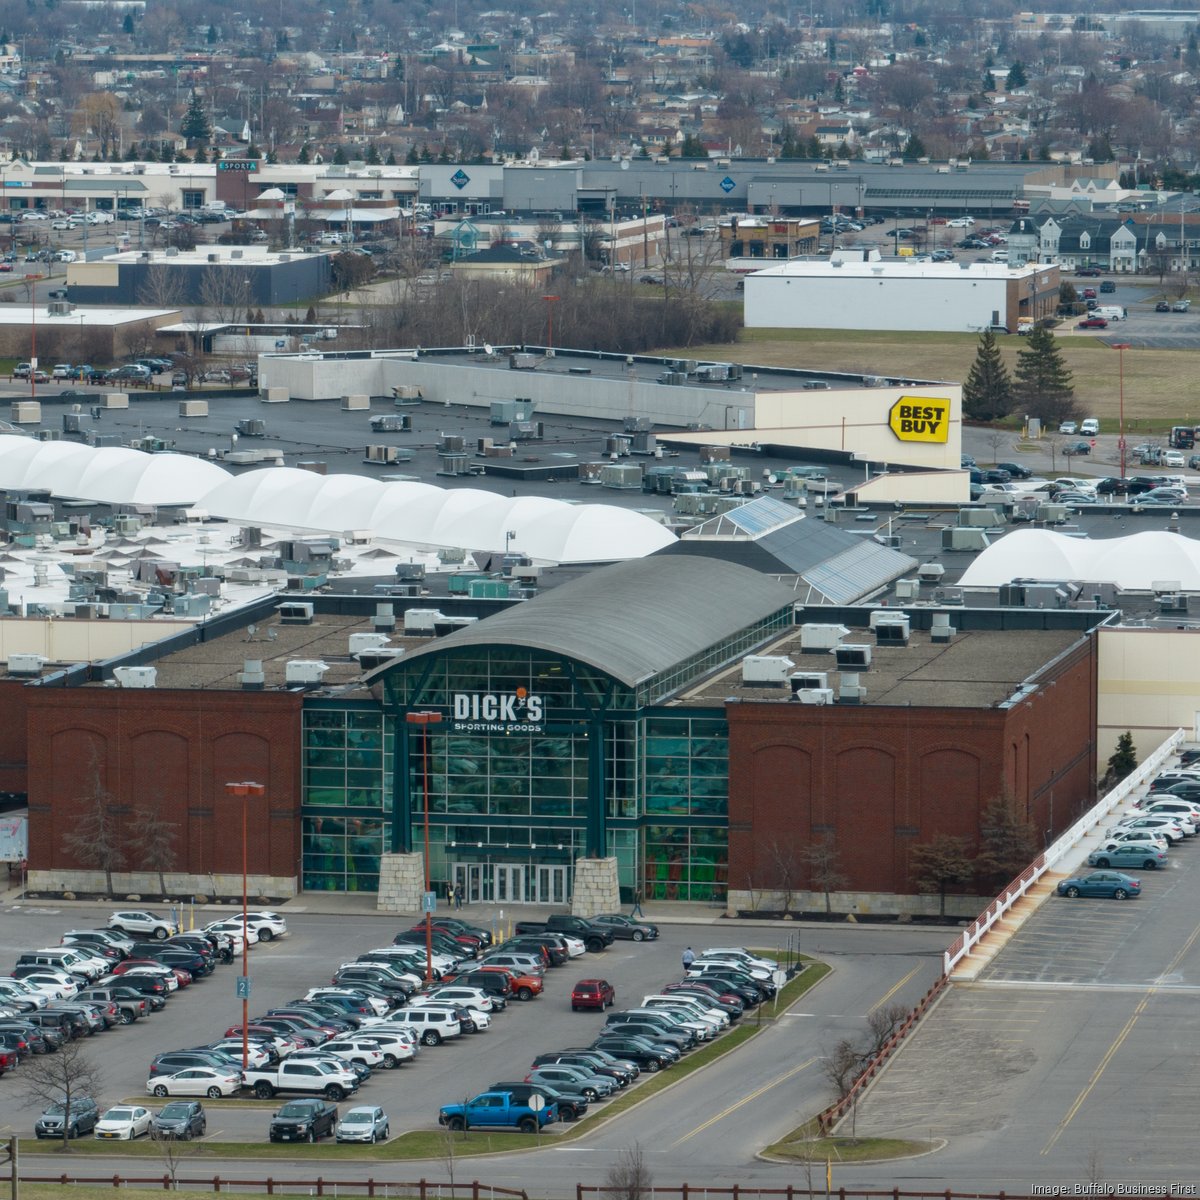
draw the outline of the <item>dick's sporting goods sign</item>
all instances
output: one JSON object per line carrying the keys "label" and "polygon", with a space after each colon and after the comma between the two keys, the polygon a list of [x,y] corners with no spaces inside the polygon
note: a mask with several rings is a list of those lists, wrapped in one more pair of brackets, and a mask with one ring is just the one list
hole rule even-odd
{"label": "dick's sporting goods sign", "polygon": [[543,731],[545,708],[543,698],[529,693],[525,688],[519,688],[511,693],[458,693],[453,696],[453,732],[514,733],[538,733]]}

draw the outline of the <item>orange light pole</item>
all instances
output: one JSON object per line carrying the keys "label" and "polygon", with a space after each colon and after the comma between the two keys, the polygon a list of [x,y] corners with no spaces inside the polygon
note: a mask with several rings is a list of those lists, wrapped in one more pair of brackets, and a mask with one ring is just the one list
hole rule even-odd
{"label": "orange light pole", "polygon": [[266,790],[265,784],[246,781],[225,783],[226,794],[242,798],[242,926],[243,948],[243,974],[237,986],[242,999],[242,1071],[248,1070],[248,1005],[250,989],[250,978],[248,960],[248,810],[250,797],[264,797]]}
{"label": "orange light pole", "polygon": [[31,343],[30,366],[30,378],[31,400],[36,400],[36,376],[38,365],[36,346],[36,282],[42,278],[41,273],[28,274],[26,278],[30,283],[31,309]]}
{"label": "orange light pole", "polygon": [[[442,722],[442,713],[431,711],[408,712],[405,719],[408,724],[423,727],[423,791],[424,813],[423,827],[424,835],[424,887],[426,895],[432,892],[430,855],[429,788],[429,726]],[[426,986],[433,984],[432,952],[432,911],[425,911],[426,948]]]}
{"label": "orange light pole", "polygon": [[542,299],[547,303],[548,337],[548,349],[552,351],[554,346],[553,337],[553,305],[561,298],[557,295],[543,295]]}
{"label": "orange light pole", "polygon": [[1126,349],[1130,348],[1130,343],[1114,343],[1110,346],[1119,353],[1119,441],[1118,445],[1120,460],[1120,477],[1123,481],[1126,476],[1127,457],[1124,412],[1123,356]]}

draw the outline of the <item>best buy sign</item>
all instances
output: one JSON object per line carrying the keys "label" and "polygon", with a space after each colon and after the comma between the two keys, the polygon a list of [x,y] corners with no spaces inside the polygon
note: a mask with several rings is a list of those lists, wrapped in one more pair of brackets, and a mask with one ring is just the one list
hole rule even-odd
{"label": "best buy sign", "polygon": [[944,443],[948,441],[950,401],[943,399],[915,396],[902,396],[889,411],[889,426],[899,440],[909,442]]}

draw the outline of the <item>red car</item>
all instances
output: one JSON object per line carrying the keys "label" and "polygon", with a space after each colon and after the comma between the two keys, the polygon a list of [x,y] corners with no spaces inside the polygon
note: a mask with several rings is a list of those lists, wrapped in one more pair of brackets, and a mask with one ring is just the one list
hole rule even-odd
{"label": "red car", "polygon": [[1078,322],[1076,329],[1103,329],[1107,328],[1108,322],[1106,318],[1095,316],[1090,316]]}
{"label": "red car", "polygon": [[603,979],[585,979],[579,981],[573,989],[571,996],[571,1006],[573,1011],[577,1011],[581,1008],[603,1009],[612,1006],[615,1002],[615,991],[611,983]]}

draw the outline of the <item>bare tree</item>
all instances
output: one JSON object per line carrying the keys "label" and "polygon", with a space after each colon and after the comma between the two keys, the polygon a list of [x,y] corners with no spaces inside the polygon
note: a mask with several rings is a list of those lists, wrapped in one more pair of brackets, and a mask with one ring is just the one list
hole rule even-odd
{"label": "bare tree", "polygon": [[625,1147],[607,1172],[605,1179],[605,1191],[612,1200],[643,1200],[652,1194],[652,1175],[645,1161],[643,1150],[640,1144],[636,1142],[631,1146]]}
{"label": "bare tree", "polygon": [[809,867],[811,886],[811,890],[823,892],[825,901],[825,912],[831,914],[831,892],[845,886],[847,880],[840,868],[840,853],[836,845],[835,836],[832,832],[826,832],[819,841],[812,842],[801,852],[801,861]]}
{"label": "bare tree", "polygon": [[764,848],[769,863],[771,874],[770,882],[779,897],[780,909],[785,916],[790,912],[794,901],[804,859],[798,854],[795,842],[792,838],[782,841],[776,838],[770,840]]}
{"label": "bare tree", "polygon": [[182,1139],[173,1131],[157,1133],[152,1125],[150,1136],[155,1142],[166,1172],[170,1179],[171,1190],[178,1190],[177,1176],[179,1172],[188,1160],[195,1158],[201,1151],[200,1146],[188,1139]]}
{"label": "bare tree", "polygon": [[180,307],[186,301],[186,291],[180,271],[165,263],[155,263],[148,268],[144,281],[138,291],[138,299],[140,303],[154,308],[169,309]]}
{"label": "bare tree", "polygon": [[98,768],[93,764],[93,777],[85,811],[72,830],[63,836],[63,846],[69,854],[86,867],[105,872],[106,894],[110,896],[114,894],[112,874],[124,865],[125,856],[119,841],[119,822],[112,810],[114,799],[111,793],[100,784]]}
{"label": "bare tree", "polygon": [[165,873],[175,870],[178,861],[177,844],[179,827],[177,823],[164,820],[156,809],[144,808],[136,810],[128,829],[130,849],[137,855],[137,866],[158,873],[161,896],[166,899]]}
{"label": "bare tree", "polygon": [[872,1009],[867,1017],[870,1045],[865,1055],[867,1062],[880,1054],[909,1014],[909,1009],[902,1004],[894,1003]]}
{"label": "bare tree", "polygon": [[23,1093],[28,1102],[42,1110],[55,1107],[62,1116],[62,1151],[68,1151],[73,1112],[77,1112],[79,1102],[88,1098],[95,1099],[99,1091],[100,1075],[79,1041],[72,1040],[65,1042],[56,1053],[33,1056],[23,1063],[19,1073]]}
{"label": "bare tree", "polygon": [[[835,1092],[836,1099],[840,1101],[846,1098],[854,1082],[860,1074],[863,1060],[862,1053],[851,1039],[843,1038],[835,1045],[831,1054],[823,1059],[822,1066],[823,1073]],[[852,1137],[854,1133],[856,1119],[856,1097],[851,1106],[852,1115]]]}
{"label": "bare tree", "polygon": [[207,270],[202,278],[200,290],[200,304],[209,314],[208,319],[221,324],[234,322],[247,313],[252,299],[252,288],[249,278],[233,268],[222,264],[213,269]]}

